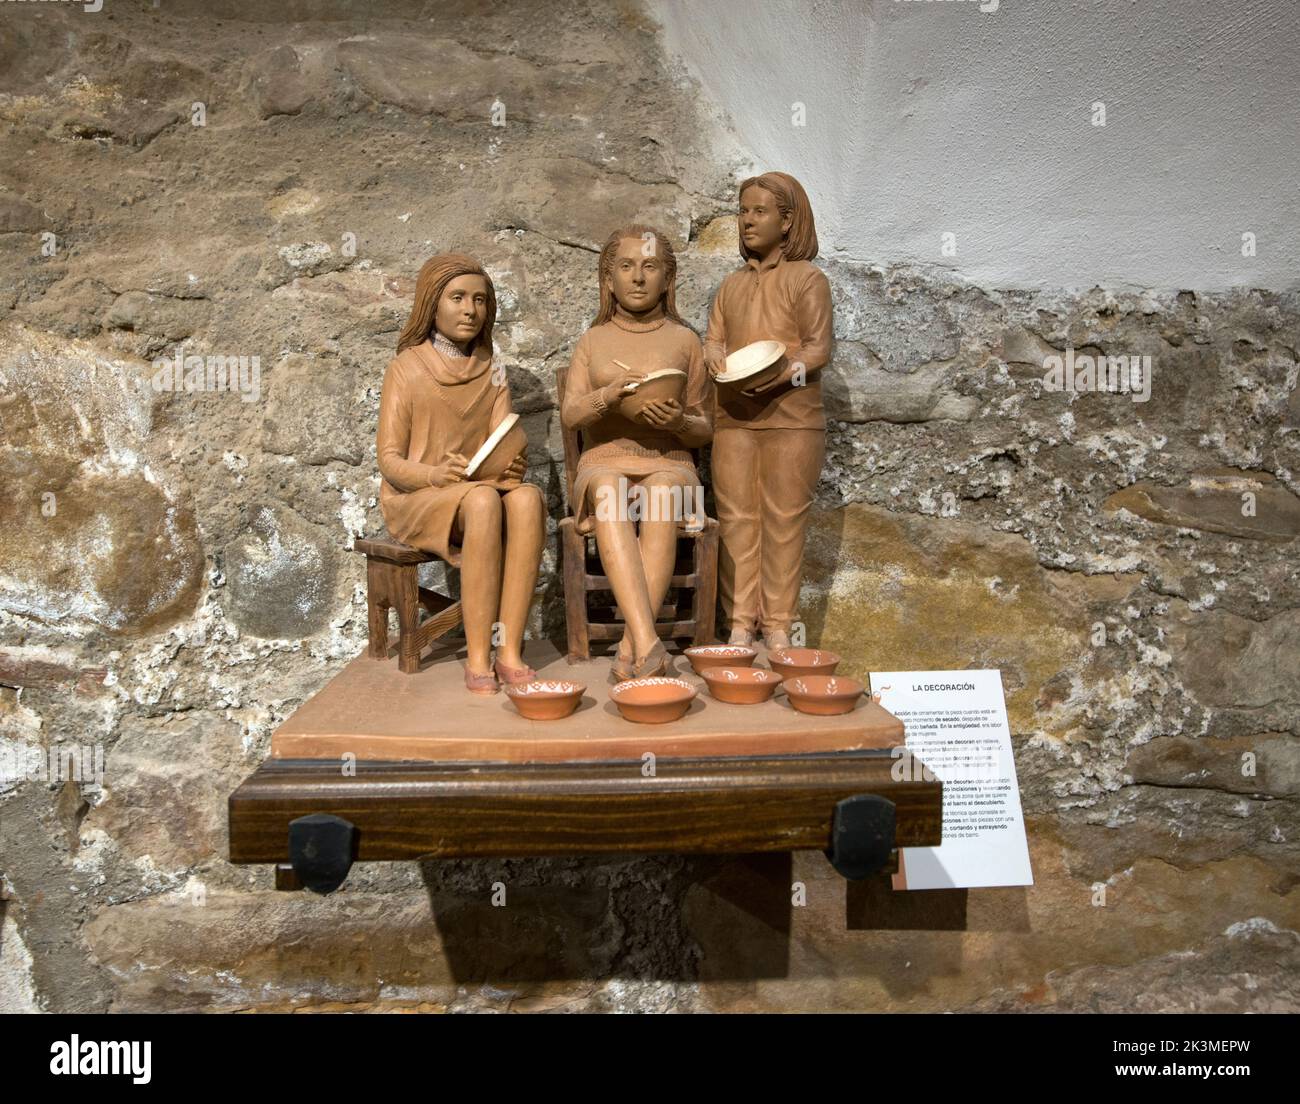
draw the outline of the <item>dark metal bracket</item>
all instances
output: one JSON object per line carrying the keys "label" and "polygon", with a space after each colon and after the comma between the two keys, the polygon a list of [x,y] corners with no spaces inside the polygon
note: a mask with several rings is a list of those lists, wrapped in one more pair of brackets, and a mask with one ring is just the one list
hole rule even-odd
{"label": "dark metal bracket", "polygon": [[895,803],[875,794],[862,794],[840,800],[835,806],[832,823],[831,846],[825,853],[836,871],[848,880],[861,880],[879,872],[886,864],[896,846],[895,825]]}
{"label": "dark metal bracket", "polygon": [[319,894],[327,894],[338,888],[346,878],[357,855],[358,831],[351,822],[331,814],[313,814],[292,820],[289,825],[289,850],[290,864],[298,882],[303,886]]}

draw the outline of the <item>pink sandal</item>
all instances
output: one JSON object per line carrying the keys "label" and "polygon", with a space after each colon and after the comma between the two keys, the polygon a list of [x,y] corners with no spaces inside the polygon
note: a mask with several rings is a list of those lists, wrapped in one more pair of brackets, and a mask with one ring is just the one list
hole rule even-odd
{"label": "pink sandal", "polygon": [[465,668],[465,686],[470,692],[481,695],[488,695],[497,693],[499,688],[496,676],[492,673],[480,674],[472,673],[467,664]]}
{"label": "pink sandal", "polygon": [[499,661],[494,661],[495,676],[505,683],[512,684],[525,684],[536,680],[537,675],[535,670],[527,665],[519,668],[508,667]]}

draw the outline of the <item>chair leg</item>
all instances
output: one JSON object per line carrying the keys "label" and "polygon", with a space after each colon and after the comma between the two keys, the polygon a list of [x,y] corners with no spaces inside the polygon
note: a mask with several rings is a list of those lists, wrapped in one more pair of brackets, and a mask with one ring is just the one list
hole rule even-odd
{"label": "chair leg", "polygon": [[418,578],[416,565],[396,565],[396,592],[394,596],[400,628],[399,643],[399,670],[405,674],[418,673],[420,661],[420,634],[418,630],[420,619],[420,606],[418,592]]}
{"label": "chair leg", "polygon": [[390,574],[392,565],[367,557],[367,609],[368,631],[368,656],[377,659],[386,659],[388,654],[388,612],[391,603]]}
{"label": "chair leg", "polygon": [[571,526],[563,526],[562,531],[562,546],[561,550],[567,638],[567,659],[572,663],[590,658],[590,645],[587,616],[587,594],[585,582],[585,538]]}
{"label": "chair leg", "polygon": [[694,571],[696,578],[693,606],[693,619],[695,627],[694,644],[701,645],[714,642],[716,630],[717,564],[718,554],[718,530],[716,525],[709,525],[695,538],[694,559]]}

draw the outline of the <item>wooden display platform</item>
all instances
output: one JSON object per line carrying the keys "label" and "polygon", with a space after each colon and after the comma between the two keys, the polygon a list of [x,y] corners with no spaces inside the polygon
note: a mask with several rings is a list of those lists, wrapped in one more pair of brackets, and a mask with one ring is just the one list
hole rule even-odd
{"label": "wooden display platform", "polygon": [[[230,861],[274,864],[279,888],[328,892],[341,884],[353,862],[475,857],[526,857],[609,853],[750,852],[822,849],[845,877],[862,878],[892,868],[898,846],[934,846],[941,842],[942,783],[898,780],[893,748],[903,743],[903,724],[869,699],[841,717],[815,717],[795,712],[783,697],[755,706],[727,706],[702,693],[683,720],[663,726],[625,722],[608,699],[608,658],[570,666],[554,646],[536,643],[526,655],[543,676],[574,678],[588,685],[587,699],[571,719],[530,723],[519,716],[504,694],[477,698],[463,689],[462,662],[446,647],[414,675],[400,674],[396,661],[358,657],[307,702],[272,736],[272,755],[229,799]],[[678,672],[701,685],[683,657],[673,657]]]}
{"label": "wooden display platform", "polygon": [[[506,762],[566,762],[641,759],[648,751],[657,757],[762,755],[894,748],[903,742],[903,723],[865,696],[853,713],[822,718],[796,712],[779,689],[771,702],[738,706],[713,699],[684,656],[673,656],[671,673],[699,687],[700,694],[682,720],[657,726],[626,722],[609,699],[609,657],[570,665],[553,643],[529,642],[524,655],[541,677],[584,682],[588,689],[576,713],[561,721],[540,722],[523,719],[503,692],[489,696],[472,695],[463,686],[463,661],[449,645],[439,645],[416,675],[402,675],[395,661],[358,656],[272,734],[272,759],[329,759],[337,762],[346,754],[365,761]],[[762,648],[755,665],[767,666]]]}
{"label": "wooden display platform", "polygon": [[[606,853],[751,852],[823,849],[835,856],[870,850],[869,873],[882,870],[897,846],[936,846],[941,840],[941,783],[893,779],[895,760],[886,750],[773,757],[660,760],[653,776],[645,775],[639,762],[511,765],[358,763],[355,775],[345,775],[337,762],[269,759],[233,793],[228,804],[231,862],[292,864],[310,885],[311,869],[303,870],[292,841],[295,821],[321,814],[353,829],[339,882],[352,861],[411,860],[461,857],[576,855]],[[845,813],[870,802],[869,813],[887,813],[867,841],[835,840]],[[308,859],[318,864],[326,848],[318,846]]]}

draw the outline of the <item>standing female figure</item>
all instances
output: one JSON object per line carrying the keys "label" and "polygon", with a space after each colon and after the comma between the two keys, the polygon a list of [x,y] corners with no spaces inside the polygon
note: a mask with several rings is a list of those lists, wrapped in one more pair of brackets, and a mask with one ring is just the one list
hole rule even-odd
{"label": "standing female figure", "polygon": [[[492,371],[492,332],[496,311],[495,288],[483,268],[467,255],[443,254],[428,259],[419,273],[412,312],[398,339],[397,354],[385,372],[379,416],[377,451],[382,478],[380,505],[391,536],[412,546],[438,555],[461,571],[461,600],[467,645],[466,686],[472,693],[496,693],[499,681],[526,682],[536,677],[521,656],[523,632],[538,573],[545,530],[543,497],[538,486],[521,482],[527,465],[522,451],[499,479],[472,479],[465,475],[469,460],[512,409],[505,373]],[[499,623],[501,636],[495,665],[491,656],[494,628]]]}
{"label": "standing female figure", "polygon": [[749,391],[719,384],[711,469],[720,533],[719,589],[732,643],[751,644],[759,627],[770,650],[788,647],[790,626],[796,620],[807,519],[825,454],[825,430],[820,371],[831,359],[833,344],[832,307],[828,277],[810,261],[819,253],[813,215],[803,187],[786,173],[770,172],[741,182],[738,217],[741,256],[746,264],[724,280],[712,304],[705,344],[704,360],[712,377],[724,373],[726,355],[754,342],[775,339],[787,347],[778,375]]}
{"label": "standing female figure", "polygon": [[[627,626],[612,670],[618,679],[663,674],[669,657],[655,630],[655,617],[666,596],[675,563],[678,523],[702,511],[702,489],[690,450],[707,442],[713,433],[712,385],[704,367],[700,338],[682,322],[675,308],[676,257],[667,238],[649,226],[633,225],[618,230],[604,243],[599,262],[600,309],[592,326],[577,343],[567,378],[561,415],[564,426],[581,429],[584,447],[578,463],[571,504],[580,533],[594,530],[601,561]],[[666,368],[685,373],[680,399],[669,398],[642,404],[629,402],[637,383],[646,375]]]}

